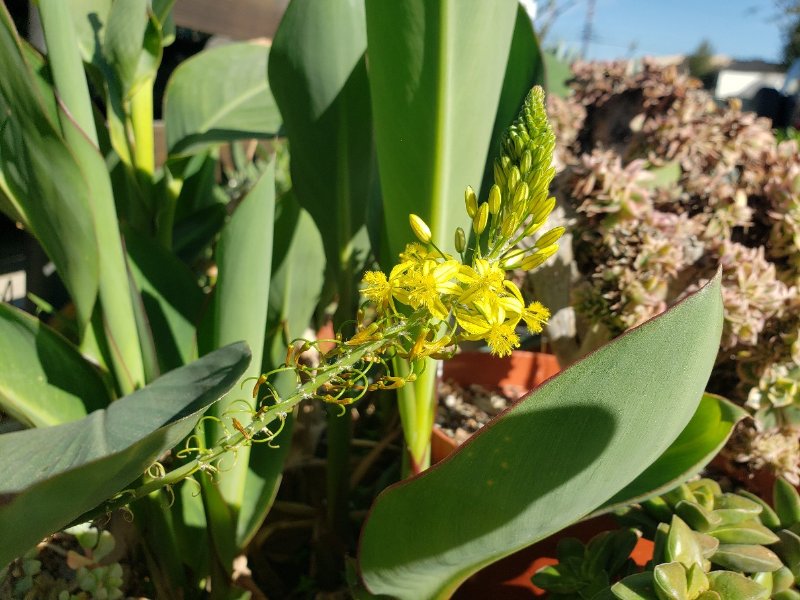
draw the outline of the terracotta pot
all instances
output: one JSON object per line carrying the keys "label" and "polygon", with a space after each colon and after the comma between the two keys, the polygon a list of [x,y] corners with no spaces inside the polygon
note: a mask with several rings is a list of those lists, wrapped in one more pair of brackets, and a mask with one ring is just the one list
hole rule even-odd
{"label": "terracotta pot", "polygon": [[[511,356],[502,358],[481,352],[464,352],[443,363],[442,381],[451,380],[464,387],[475,384],[487,389],[506,393],[513,397],[521,397],[561,370],[555,355],[524,351],[513,351]],[[431,450],[432,462],[438,462],[450,454],[457,446],[456,442],[437,427],[434,427],[431,442]]]}

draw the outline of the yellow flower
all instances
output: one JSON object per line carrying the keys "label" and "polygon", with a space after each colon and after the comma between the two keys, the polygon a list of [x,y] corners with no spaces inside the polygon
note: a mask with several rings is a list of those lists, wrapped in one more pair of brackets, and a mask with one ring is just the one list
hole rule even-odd
{"label": "yellow flower", "polygon": [[460,268],[456,276],[459,281],[466,283],[469,287],[459,296],[459,302],[464,303],[468,303],[477,298],[485,298],[486,293],[497,294],[502,290],[505,277],[505,272],[495,263],[491,263],[487,260],[478,258],[474,260],[474,268],[465,265]]}
{"label": "yellow flower", "polygon": [[375,303],[379,311],[383,311],[390,305],[392,296],[392,287],[383,271],[367,271],[362,278],[362,294],[369,300]]}
{"label": "yellow flower", "polygon": [[439,263],[433,260],[424,260],[421,269],[414,269],[404,278],[403,283],[408,290],[408,302],[414,309],[423,306],[435,317],[442,320],[446,319],[450,310],[443,303],[442,296],[455,294],[460,291],[458,284],[452,281],[459,269],[460,263],[454,260],[450,260]]}
{"label": "yellow flower", "polygon": [[521,344],[515,330],[515,326],[519,320],[518,316],[506,319],[506,310],[499,306],[491,307],[482,302],[478,302],[473,305],[479,311],[475,314],[461,312],[457,313],[457,320],[459,325],[466,333],[461,336],[464,340],[476,340],[481,339],[486,341],[492,353],[500,357],[510,355],[512,350]]}
{"label": "yellow flower", "polygon": [[543,327],[546,323],[550,316],[550,311],[543,305],[539,302],[531,302],[528,306],[522,313],[521,317],[525,322],[528,328],[531,333],[537,333],[541,332]]}

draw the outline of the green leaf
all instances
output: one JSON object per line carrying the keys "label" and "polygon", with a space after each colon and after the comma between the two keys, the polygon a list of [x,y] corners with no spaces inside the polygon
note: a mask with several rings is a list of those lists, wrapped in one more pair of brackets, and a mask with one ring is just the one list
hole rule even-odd
{"label": "green leaf", "polygon": [[125,242],[128,253],[130,269],[139,289],[157,353],[159,366],[163,373],[190,362],[197,357],[196,325],[199,321],[205,298],[192,272],[170,252],[153,239],[137,233],[129,228],[125,229]]}
{"label": "green leaf", "polygon": [[661,564],[656,566],[653,572],[653,579],[656,593],[661,600],[687,600],[687,589],[686,568],[679,562],[672,562]]}
{"label": "green leaf", "polygon": [[171,157],[195,153],[210,145],[241,139],[269,137],[276,134],[281,123],[281,118],[271,92],[267,76],[267,65],[270,49],[261,42],[241,42],[217,47],[203,52],[181,63],[172,74],[165,93],[165,113],[167,146]]}
{"label": "green leaf", "polygon": [[113,0],[70,0],[70,11],[82,59],[86,63],[93,64],[98,67],[102,66],[104,62],[102,50],[106,32],[106,27]]}
{"label": "green leaf", "polygon": [[454,251],[454,233],[457,225],[468,231],[469,219],[463,208],[464,190],[467,185],[480,186],[490,142],[519,3],[512,0],[411,0],[402,2],[366,1],[366,15],[371,91],[380,179],[389,256],[381,258],[385,262],[392,261],[413,237],[407,221],[409,213],[417,213],[430,227],[434,241],[444,250]]}
{"label": "green leaf", "polygon": [[767,600],[769,597],[769,592],[764,588],[750,579],[738,573],[727,571],[716,571],[708,574],[709,579],[711,586],[711,590],[717,592],[722,599],[729,600]]}
{"label": "green leaf", "polygon": [[[291,194],[287,194],[278,202],[274,231],[272,274],[270,283],[266,346],[264,352],[262,371],[266,372],[281,366],[285,358],[288,342],[302,335],[309,325],[318,301],[324,277],[324,253],[319,233],[308,213],[301,209]],[[284,462],[290,446],[293,418],[289,415],[282,432],[273,444],[260,444],[251,448],[251,458],[240,511],[238,516],[237,545],[244,548],[260,526],[273,502],[281,480]],[[273,382],[281,396],[291,393],[297,384],[293,373],[278,373]]]}
{"label": "green leaf", "polygon": [[676,514],[680,517],[693,529],[701,532],[705,532],[717,526],[721,525],[722,519],[712,511],[710,511],[695,502],[680,501],[676,506]]}
{"label": "green leaf", "polygon": [[4,115],[0,127],[0,169],[5,183],[20,206],[30,230],[53,262],[73,301],[82,327],[88,323],[97,293],[99,273],[96,240],[88,197],[87,185],[74,158],[64,146],[56,123],[51,121],[34,83],[35,79],[25,63],[19,41],[9,14],[3,5],[0,9],[0,94],[0,114]]}
{"label": "green leaf", "polygon": [[745,521],[732,524],[727,524],[707,532],[710,535],[720,540],[721,544],[762,544],[767,545],[778,542],[778,538],[773,532],[757,521],[754,520],[750,521]]}
{"label": "green leaf", "polygon": [[783,563],[790,569],[797,579],[800,579],[800,536],[789,530],[784,529],[777,532],[780,539],[780,544],[776,546],[776,551],[783,560]]}
{"label": "green leaf", "polygon": [[777,555],[767,548],[759,545],[743,544],[721,544],[711,559],[712,563],[727,569],[749,573],[776,571],[783,566]]}
{"label": "green leaf", "polygon": [[0,524],[0,564],[4,565],[27,550],[45,536],[62,528],[116,493],[136,479],[166,450],[174,446],[193,429],[201,413],[236,382],[247,366],[251,354],[241,342],[214,352],[191,364],[166,374],[150,385],[113,403],[108,409],[96,411],[81,420],[58,426],[11,433],[0,436]]}
{"label": "green leaf", "polygon": [[0,355],[4,358],[0,362],[0,405],[4,411],[24,423],[36,427],[50,426],[80,419],[90,412],[106,406],[112,399],[97,370],[82,357],[76,348],[60,335],[33,317],[7,304],[0,303]]}
{"label": "green leaf", "polygon": [[103,44],[103,52],[108,64],[118,78],[123,96],[129,96],[137,84],[138,70],[141,56],[147,52],[143,45],[147,28],[149,24],[148,11],[148,0],[128,0],[124,2],[117,1],[112,3],[108,16]]}
{"label": "green leaf", "polygon": [[[655,591],[652,572],[647,571],[629,576],[614,584],[611,588],[612,597],[618,598],[621,600],[657,600],[658,598]],[[596,595],[594,600],[598,600]]]}
{"label": "green leaf", "polygon": [[742,409],[722,397],[705,393],[690,422],[662,456],[646,469],[643,473],[606,503],[597,513],[609,512],[652,496],[663,493],[698,473],[723,447],[735,426],[747,413]]}
{"label": "green leaf", "polygon": [[276,34],[269,62],[270,84],[282,114],[291,150],[291,173],[294,193],[298,201],[310,214],[322,235],[329,273],[337,290],[342,319],[351,319],[357,304],[356,282],[368,257],[369,246],[365,226],[368,199],[374,174],[372,116],[365,58],[366,40],[363,0],[332,0],[325,2],[310,0],[295,0],[289,5]]}
{"label": "green leaf", "polygon": [[783,478],[778,478],[775,482],[773,491],[775,511],[779,518],[782,526],[787,528],[800,521],[800,495],[795,487]]}
{"label": "green leaf", "polygon": [[604,503],[654,462],[679,435],[695,412],[716,356],[721,330],[721,302],[719,276],[664,314],[629,332],[553,378],[480,431],[443,462],[418,477],[389,488],[378,497],[362,532],[359,557],[363,581],[372,592],[395,595],[401,598],[443,597],[477,569],[563,528]]}
{"label": "green leaf", "polygon": [[740,490],[736,493],[760,505],[762,509],[757,518],[767,527],[774,530],[780,528],[780,520],[777,514],[767,502],[754,494],[745,490]]}
{"label": "green leaf", "polygon": [[687,569],[696,564],[702,564],[703,560],[703,552],[695,534],[681,518],[674,514],[671,522],[667,539],[665,550],[665,558],[671,562],[681,562]]}
{"label": "green leaf", "polygon": [[530,18],[521,3],[518,8],[498,106],[491,137],[491,147],[483,176],[482,193],[488,195],[488,191],[494,181],[493,158],[500,154],[502,136],[518,115],[525,99],[533,86],[545,84],[544,66],[541,49]]}
{"label": "green leaf", "polygon": [[[275,209],[274,162],[270,162],[257,182],[240,204],[221,233],[216,253],[218,276],[211,308],[208,318],[212,344],[218,346],[244,338],[253,349],[253,360],[243,377],[256,378],[261,372],[271,275],[273,222]],[[240,548],[235,544],[238,527],[236,515],[244,500],[251,448],[245,447],[238,450],[236,465],[219,474],[214,486],[204,486],[204,500],[208,513],[227,515],[225,519],[209,520],[210,530],[221,565],[228,570]],[[211,413],[223,421],[231,432],[232,416],[247,422],[247,406],[255,408],[255,402],[249,393],[237,387],[212,409]],[[212,445],[226,433],[221,424],[212,424],[206,428],[208,444]]]}

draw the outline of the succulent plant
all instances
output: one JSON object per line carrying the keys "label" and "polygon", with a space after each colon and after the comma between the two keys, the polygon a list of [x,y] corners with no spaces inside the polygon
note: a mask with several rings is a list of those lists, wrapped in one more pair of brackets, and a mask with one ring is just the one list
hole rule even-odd
{"label": "succulent plant", "polygon": [[785,480],[776,480],[774,491],[774,507],[749,492],[724,493],[716,481],[701,479],[678,487],[663,496],[653,498],[627,510],[621,517],[623,522],[633,526],[654,542],[653,558],[641,572],[632,572],[633,564],[629,557],[638,536],[632,528],[599,534],[585,546],[576,540],[561,540],[558,549],[559,564],[539,570],[533,577],[533,582],[549,592],[551,597],[599,600],[723,600],[800,599],[800,591],[795,583],[800,580],[800,496],[795,488]]}
{"label": "succulent plant", "polygon": [[[572,95],[564,99],[552,95],[547,104],[557,136],[555,192],[560,204],[569,207],[577,280],[573,283],[571,300],[578,326],[575,350],[583,353],[664,310],[666,306],[690,292],[692,283],[712,276],[718,267],[722,267],[725,325],[717,364],[709,389],[756,410],[757,422],[748,434],[736,436],[742,444],[730,450],[730,456],[770,468],[800,484],[795,456],[783,456],[763,440],[767,434],[797,439],[800,426],[800,293],[800,154],[797,140],[778,141],[768,121],[742,110],[738,101],[719,107],[697,82],[674,69],[646,61],[637,66],[630,63],[577,63],[573,68]],[[562,363],[572,362],[578,355],[562,355]]]}
{"label": "succulent plant", "polygon": [[[107,560],[117,543],[110,531],[97,529],[88,522],[69,529],[64,533],[74,537],[83,552],[65,551],[50,541],[41,548],[34,548],[0,572],[0,598],[8,597],[17,600],[118,600],[124,597],[123,588],[123,569],[119,562],[100,563]],[[41,552],[51,550],[54,556],[63,559],[63,568],[56,572],[43,571]]]}

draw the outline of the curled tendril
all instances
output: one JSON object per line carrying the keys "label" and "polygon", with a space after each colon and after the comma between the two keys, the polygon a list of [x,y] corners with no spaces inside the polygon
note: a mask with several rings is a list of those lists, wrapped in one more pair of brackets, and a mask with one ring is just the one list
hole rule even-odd
{"label": "curled tendril", "polygon": [[175,502],[175,494],[172,485],[167,485],[162,489],[168,494],[167,506],[171,509]]}
{"label": "curled tendril", "polygon": [[[190,494],[194,498],[199,497],[202,492],[202,485],[192,476],[188,476],[184,481],[193,483],[196,487],[194,491]],[[202,464],[200,468],[202,471]]]}
{"label": "curled tendril", "polygon": [[[192,434],[186,438],[184,448],[176,453],[176,458],[187,458],[195,454],[199,456],[207,452],[207,450],[202,447],[200,437],[196,434]],[[193,446],[189,444],[195,444]]]}
{"label": "curled tendril", "polygon": [[[239,398],[233,401],[228,405],[222,416],[229,416],[233,414],[253,413],[253,408],[247,400]],[[233,408],[238,405],[242,408]]]}
{"label": "curled tendril", "polygon": [[162,463],[156,461],[148,467],[145,473],[149,477],[153,479],[163,479],[166,475],[166,470]]}
{"label": "curled tendril", "polygon": [[135,515],[129,507],[130,506],[126,505],[121,507],[121,511],[124,519],[127,523],[133,523],[135,519]]}
{"label": "curled tendril", "polygon": [[[220,456],[216,462],[215,469],[217,473],[224,473],[234,469],[238,461],[239,456],[238,451],[239,446],[228,446],[226,449],[229,451]],[[233,456],[233,460],[231,465],[223,465],[224,459],[231,455]]]}

